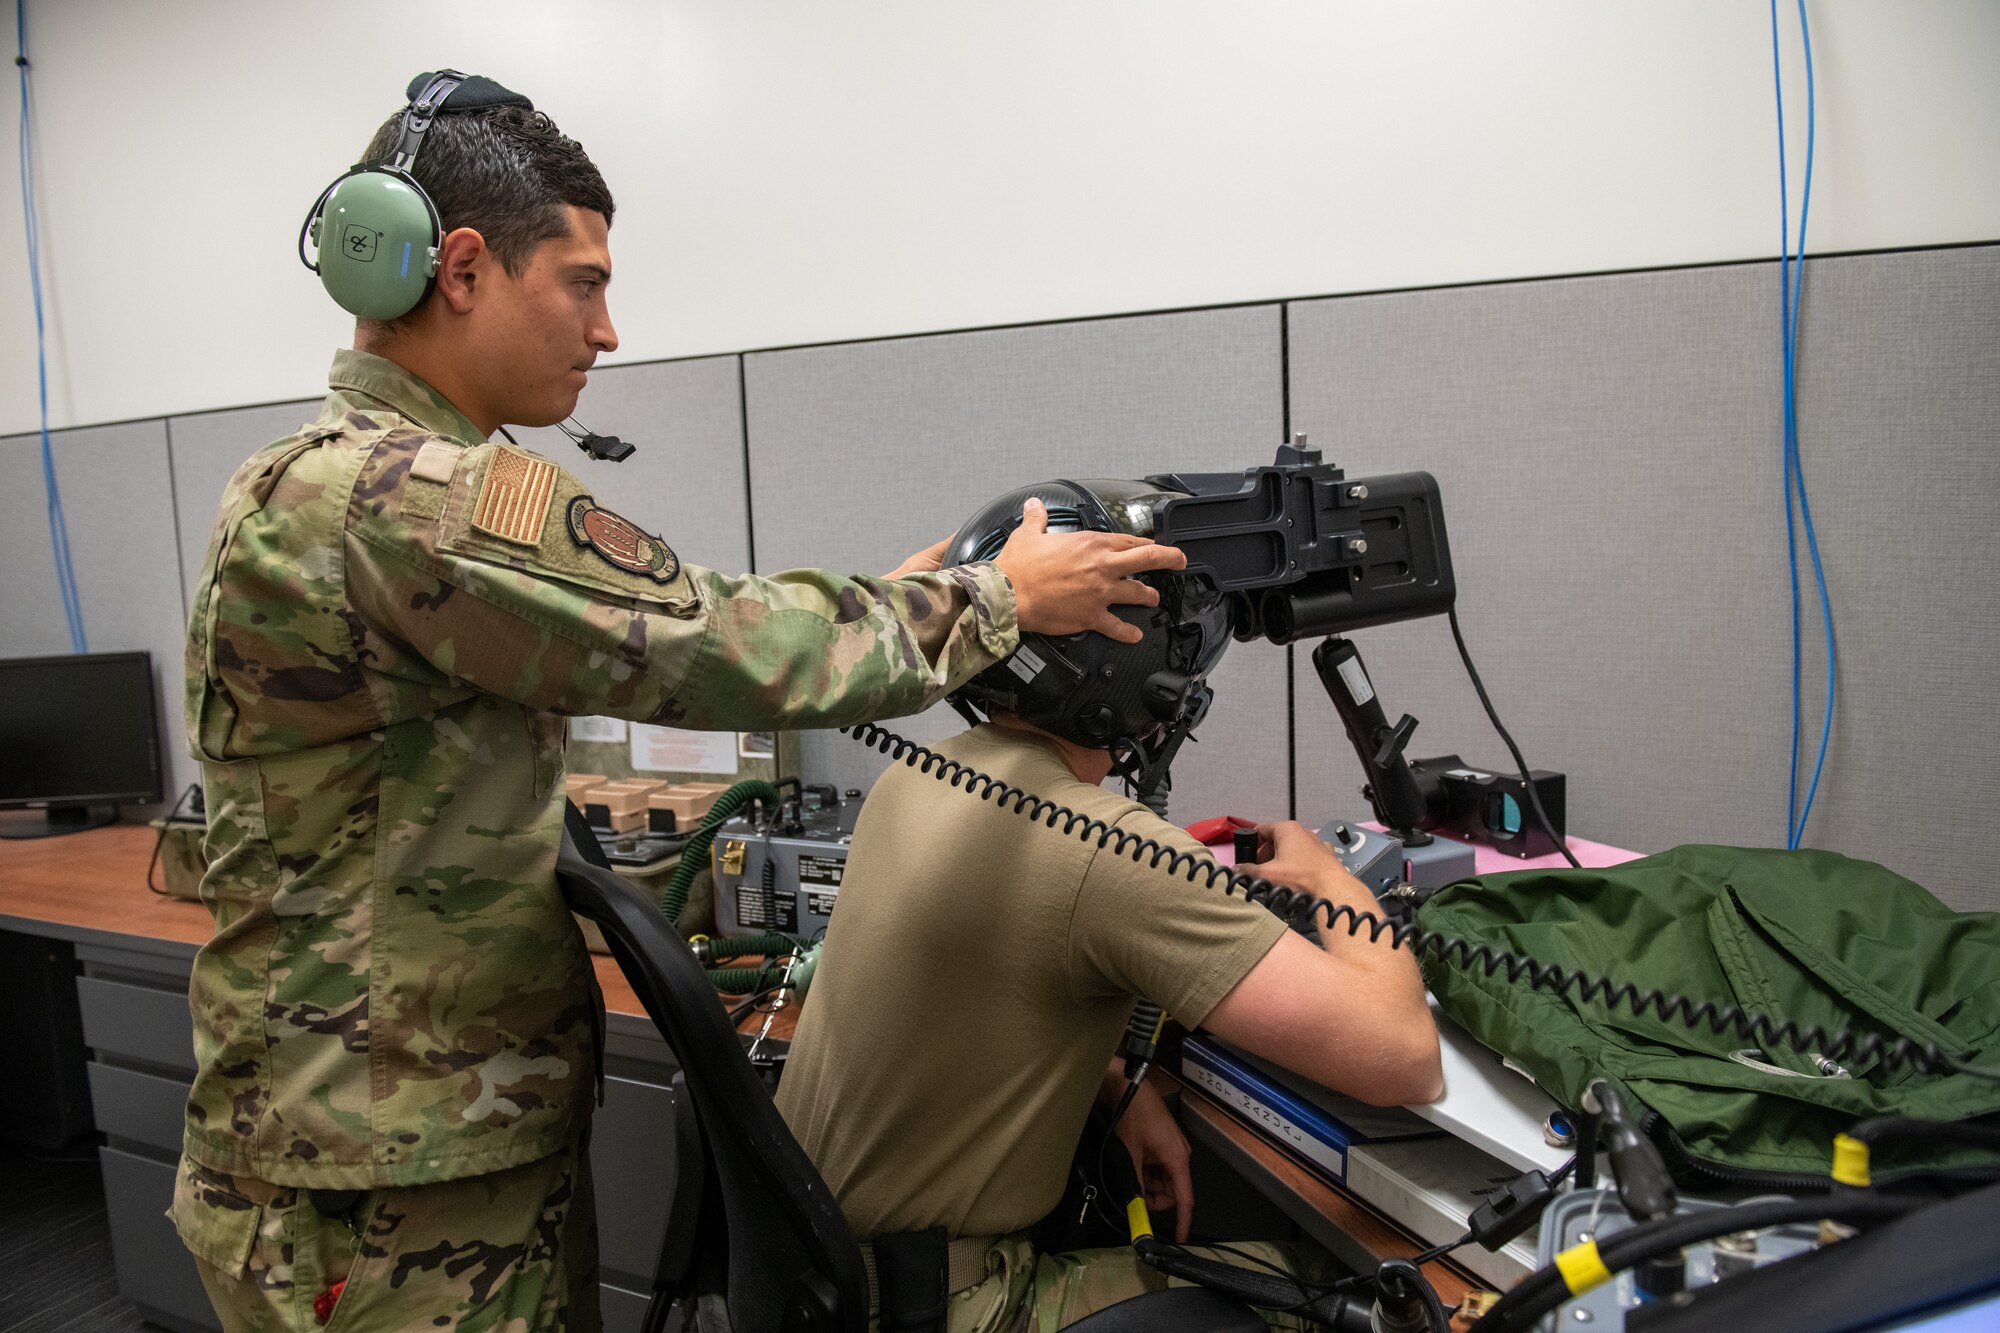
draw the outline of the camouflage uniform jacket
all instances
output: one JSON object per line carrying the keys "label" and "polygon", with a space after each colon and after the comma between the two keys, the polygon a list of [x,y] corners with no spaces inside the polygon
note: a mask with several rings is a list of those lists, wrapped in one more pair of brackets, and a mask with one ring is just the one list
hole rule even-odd
{"label": "camouflage uniform jacket", "polygon": [[564,715],[600,713],[660,724],[723,729],[830,725],[921,710],[1016,646],[1012,590],[990,564],[894,581],[810,571],[737,578],[682,564],[664,542],[600,506],[560,467],[482,436],[444,397],[386,359],[341,350],[319,421],[251,457],[228,484],[191,614],[186,725],[203,770],[208,813],[202,893],[216,930],[196,959],[190,993],[198,1071],[187,1108],[186,1155],[206,1168],[314,1189],[400,1186],[494,1171],[539,1158],[570,1141],[589,1114],[598,995],[587,953],[552,876],[562,827]]}

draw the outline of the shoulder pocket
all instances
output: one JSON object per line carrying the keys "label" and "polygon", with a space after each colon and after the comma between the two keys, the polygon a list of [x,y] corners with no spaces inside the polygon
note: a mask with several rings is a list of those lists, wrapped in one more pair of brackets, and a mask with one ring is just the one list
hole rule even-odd
{"label": "shoulder pocket", "polygon": [[439,551],[551,578],[592,593],[646,603],[680,616],[693,616],[700,608],[699,585],[665,540],[601,505],[567,471],[519,451],[493,446],[477,451],[487,456],[462,461],[454,476],[441,519]]}

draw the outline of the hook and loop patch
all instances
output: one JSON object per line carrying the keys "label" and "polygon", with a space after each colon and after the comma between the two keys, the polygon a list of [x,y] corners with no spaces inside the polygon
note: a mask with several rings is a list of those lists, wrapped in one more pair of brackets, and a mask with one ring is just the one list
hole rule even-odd
{"label": "hook and loop patch", "polygon": [[678,557],[663,540],[646,532],[622,516],[600,506],[589,495],[578,495],[571,500],[566,511],[566,524],[572,540],[580,547],[590,550],[616,569],[647,577],[663,585],[672,583],[680,573]]}

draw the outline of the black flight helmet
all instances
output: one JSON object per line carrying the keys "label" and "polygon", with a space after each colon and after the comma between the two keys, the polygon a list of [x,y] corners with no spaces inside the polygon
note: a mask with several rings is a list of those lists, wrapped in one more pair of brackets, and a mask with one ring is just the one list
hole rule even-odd
{"label": "black flight helmet", "polygon": [[[1213,693],[1205,681],[1233,637],[1231,601],[1204,576],[1155,571],[1138,577],[1161,593],[1159,606],[1118,605],[1113,613],[1145,632],[1140,643],[1121,643],[1093,631],[1063,636],[1023,633],[1018,651],[961,687],[951,698],[961,713],[1005,711],[1076,744],[1110,751],[1116,771],[1143,797],[1161,789],[1180,744],[1205,715]],[[1152,537],[1155,505],[1184,493],[1136,480],[1056,480],[1014,490],[992,500],[961,528],[946,547],[944,566],[994,559],[1021,522],[1023,502],[1033,497],[1046,503],[1051,531],[1105,531]]]}

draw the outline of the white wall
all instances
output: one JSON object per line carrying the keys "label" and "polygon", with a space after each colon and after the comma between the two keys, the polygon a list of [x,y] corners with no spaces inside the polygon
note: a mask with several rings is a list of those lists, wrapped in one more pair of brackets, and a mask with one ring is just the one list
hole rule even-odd
{"label": "white wall", "polygon": [[[344,0],[336,5],[242,0],[28,0],[51,330],[51,421],[61,426],[310,396],[347,326],[291,255],[300,216],[320,187],[352,159],[416,70],[454,63],[529,93],[592,151],[619,198],[614,306],[624,339],[615,361],[1229,301],[1775,255],[1776,188],[1768,13],[1756,0],[1613,3],[1608,0],[1269,0],[989,0],[943,5],[917,0],[570,0]],[[1820,252],[2000,238],[2000,8],[1991,0],[1810,0],[1822,106],[1810,249]],[[33,336],[18,214],[0,211],[0,435],[35,425]]]}

